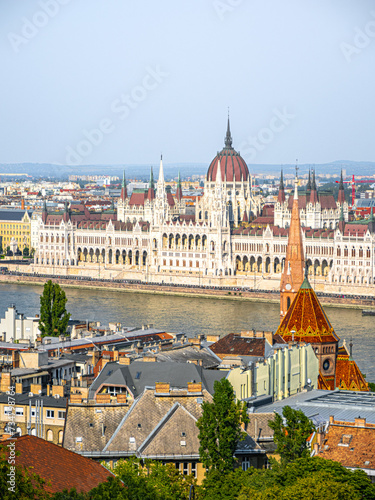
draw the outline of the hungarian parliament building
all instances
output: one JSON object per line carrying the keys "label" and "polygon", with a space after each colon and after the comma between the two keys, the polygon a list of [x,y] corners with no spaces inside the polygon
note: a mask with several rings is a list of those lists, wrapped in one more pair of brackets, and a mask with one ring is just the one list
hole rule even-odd
{"label": "hungarian parliament building", "polygon": [[[224,147],[214,158],[208,168],[204,183],[204,193],[196,202],[194,214],[187,208],[179,180],[175,194],[166,189],[162,159],[156,183],[152,171],[148,189],[134,191],[129,197],[124,175],[120,197],[112,209],[101,212],[90,212],[84,205],[67,207],[61,212],[48,212],[45,204],[38,228],[37,245],[33,268],[34,272],[117,279],[135,279],[141,281],[266,289],[278,289],[285,259],[294,194],[286,197],[282,175],[276,204],[264,205],[260,196],[254,193],[250,175],[246,162],[234,148],[228,119],[228,124]],[[298,194],[304,249],[310,275],[323,292],[371,294],[374,287],[375,220],[373,215],[365,221],[348,222],[349,208],[345,199],[342,177],[337,199],[332,194],[318,191],[313,173],[305,189]]]}

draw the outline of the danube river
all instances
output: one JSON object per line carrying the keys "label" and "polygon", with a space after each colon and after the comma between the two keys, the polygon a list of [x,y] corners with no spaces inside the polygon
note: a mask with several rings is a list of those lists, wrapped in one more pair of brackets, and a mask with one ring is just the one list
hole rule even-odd
{"label": "danube river", "polygon": [[[229,300],[157,295],[104,290],[93,290],[81,288],[66,288],[67,308],[73,319],[99,321],[105,326],[110,322],[120,322],[123,326],[136,327],[145,324],[152,324],[157,328],[171,332],[183,332],[192,336],[200,333],[207,334],[224,334],[251,329],[276,331],[279,323],[279,304],[273,303]],[[353,338],[353,356],[361,369],[367,376],[368,381],[375,381],[375,365],[373,359],[375,348],[375,317],[367,316],[362,317],[361,310],[325,306],[325,310],[330,321],[337,334],[349,344],[350,338]],[[15,304],[18,311],[29,316],[39,313],[39,298],[42,291],[42,286],[4,284],[0,282],[0,316],[4,317],[5,311],[10,304]]]}

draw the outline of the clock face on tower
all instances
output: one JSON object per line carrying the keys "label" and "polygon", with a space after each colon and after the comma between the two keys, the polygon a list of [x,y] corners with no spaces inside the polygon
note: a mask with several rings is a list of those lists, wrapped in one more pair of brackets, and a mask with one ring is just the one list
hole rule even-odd
{"label": "clock face on tower", "polygon": [[287,290],[291,290],[291,284],[287,283],[285,286],[286,291]]}
{"label": "clock face on tower", "polygon": [[323,362],[323,368],[326,372],[329,369],[330,365],[330,361],[331,360],[327,359]]}

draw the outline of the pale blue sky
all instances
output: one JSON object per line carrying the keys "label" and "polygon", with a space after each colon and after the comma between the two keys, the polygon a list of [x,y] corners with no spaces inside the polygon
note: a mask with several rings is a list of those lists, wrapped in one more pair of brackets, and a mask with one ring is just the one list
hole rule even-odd
{"label": "pale blue sky", "polygon": [[[156,164],[162,151],[166,163],[209,162],[223,144],[229,105],[234,147],[241,151],[247,163],[293,163],[297,157],[301,163],[322,163],[340,159],[374,161],[375,5],[371,0],[145,0],[0,0],[0,53],[1,67],[0,90],[0,162],[41,162],[107,164]],[[91,131],[102,127],[100,134]]]}

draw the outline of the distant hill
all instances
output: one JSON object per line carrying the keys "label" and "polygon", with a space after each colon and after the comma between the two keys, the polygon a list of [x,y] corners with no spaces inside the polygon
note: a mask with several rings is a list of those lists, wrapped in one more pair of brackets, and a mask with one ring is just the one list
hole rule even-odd
{"label": "distant hill", "polygon": [[[0,163],[0,179],[2,174],[26,174],[36,178],[40,177],[47,178],[66,178],[70,175],[75,174],[81,175],[85,174],[90,175],[116,175],[122,178],[122,173],[125,168],[127,178],[136,178],[144,180],[149,179],[150,165],[137,165],[133,164],[123,165],[83,165],[76,167],[61,165],[42,163],[18,163],[14,164],[4,163]],[[346,170],[347,176],[354,174],[359,175],[373,175],[375,171],[375,162],[361,162],[346,160],[338,160],[330,163],[320,164],[299,164],[300,173],[303,174],[307,172],[309,168],[315,168],[317,173],[321,173],[340,174],[341,169]],[[203,175],[207,172],[208,164],[202,163],[178,163],[174,164],[164,164],[164,172],[166,179],[176,178],[180,170],[182,179],[194,175]],[[262,174],[279,175],[281,168],[283,169],[285,175],[295,173],[295,164],[248,164],[249,169],[252,174]],[[154,176],[157,180],[158,172],[158,165],[153,166],[154,172]]]}

